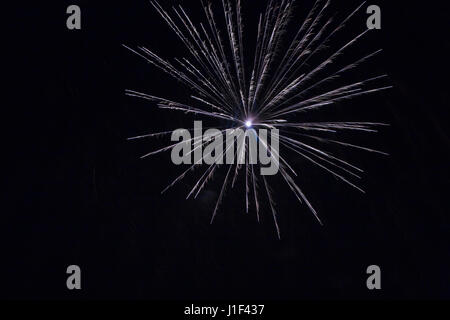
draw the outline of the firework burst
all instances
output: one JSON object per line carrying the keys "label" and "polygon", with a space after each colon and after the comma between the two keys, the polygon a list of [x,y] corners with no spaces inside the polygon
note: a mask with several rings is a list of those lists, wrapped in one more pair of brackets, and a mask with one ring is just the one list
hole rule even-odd
{"label": "firework burst", "polygon": [[[361,149],[370,152],[385,153],[346,142],[324,138],[318,134],[345,131],[376,132],[376,128],[384,124],[369,122],[299,122],[298,115],[326,108],[341,101],[385,90],[391,87],[374,87],[373,83],[387,75],[378,75],[356,82],[336,86],[332,89],[322,90],[325,84],[332,85],[348,72],[378,54],[380,50],[361,57],[355,61],[330,72],[330,67],[335,65],[335,61],[369,32],[365,31],[336,48],[320,62],[311,67],[313,58],[330,50],[329,42],[362,7],[364,3],[348,14],[342,22],[334,23],[333,18],[328,18],[331,2],[318,0],[313,6],[306,18],[286,45],[285,36],[292,20],[294,0],[269,1],[264,13],[260,14],[257,29],[257,38],[251,65],[246,65],[241,1],[221,0],[225,28],[220,27],[211,3],[200,2],[206,18],[206,23],[195,24],[182,6],[173,7],[171,14],[156,1],[151,1],[152,5],[189,52],[189,56],[170,62],[145,47],[132,48],[125,47],[174,78],[193,91],[191,103],[187,104],[131,90],[126,91],[127,95],[155,102],[159,108],[193,114],[228,122],[229,128],[259,128],[278,129],[280,147],[317,166],[358,190],[364,192],[360,187],[350,181],[350,177],[359,178],[363,170],[350,163],[323,150],[309,141],[332,143],[338,146]],[[280,237],[275,201],[269,184],[265,176],[257,174],[256,166],[246,159],[246,164],[225,165],[226,172],[212,216],[212,223],[228,188],[234,188],[237,176],[243,171],[245,176],[246,208],[248,213],[250,201],[254,203],[258,222],[260,217],[260,192],[267,196],[278,235]],[[307,206],[321,224],[317,213],[296,182],[297,173],[287,159],[278,154],[279,172],[288,187],[299,201]],[[221,166],[219,163],[207,166],[187,197],[197,197]],[[190,172],[202,166],[195,163],[163,189],[164,193],[185,177]],[[130,140],[170,135],[172,130],[135,137]],[[248,155],[248,143],[244,140],[235,157]],[[143,158],[173,149],[178,144],[173,144],[147,154]],[[193,138],[194,148],[200,148],[209,142]],[[276,151],[266,144],[266,151],[272,157]]]}

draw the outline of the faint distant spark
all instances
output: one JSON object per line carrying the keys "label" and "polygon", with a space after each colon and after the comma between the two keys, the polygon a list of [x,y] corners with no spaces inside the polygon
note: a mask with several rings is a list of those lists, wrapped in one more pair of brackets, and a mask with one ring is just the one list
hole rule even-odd
{"label": "faint distant spark", "polygon": [[[190,57],[175,58],[172,63],[144,47],[132,48],[124,46],[192,90],[192,103],[188,104],[130,90],[125,91],[128,95],[156,102],[159,108],[190,113],[229,122],[229,128],[274,128],[280,130],[280,146],[291,153],[321,168],[347,184],[364,193],[350,178],[360,179],[362,169],[321,149],[320,144],[326,143],[384,154],[386,153],[342,141],[324,138],[318,133],[336,133],[344,131],[376,132],[375,128],[385,124],[370,122],[309,122],[298,120],[299,116],[329,107],[338,102],[387,89],[392,86],[373,86],[374,81],[388,77],[384,74],[365,78],[358,82],[336,85],[338,79],[344,79],[348,72],[382,51],[378,50],[362,57],[350,64],[338,67],[336,71],[329,71],[330,67],[336,65],[336,60],[370,31],[365,31],[336,48],[329,47],[329,40],[343,29],[346,24],[361,8],[365,2],[355,9],[341,22],[334,23],[334,18],[326,18],[330,13],[330,1],[316,1],[306,18],[297,30],[294,38],[285,46],[288,27],[292,17],[294,0],[269,1],[264,13],[259,15],[255,52],[251,66],[245,64],[244,43],[249,43],[248,39],[244,40],[244,32],[241,1],[222,0],[225,30],[220,30],[219,21],[215,18],[212,4],[201,2],[207,23],[194,24],[182,6],[174,7],[172,16],[156,1],[151,1],[152,5],[188,50]],[[257,175],[256,166],[246,161],[245,165],[222,165],[228,168],[210,222],[214,220],[229,183],[233,189],[237,176],[245,169],[245,206],[248,213],[250,201],[254,203],[258,222],[260,218],[260,193],[267,196],[279,238],[280,233],[272,190],[266,177]],[[306,205],[321,224],[317,213],[293,178],[298,176],[286,157],[279,155],[279,174],[298,200]],[[209,165],[188,195],[196,198],[221,165]],[[174,180],[163,192],[172,187],[199,166],[194,164]],[[129,140],[170,135],[172,130],[135,137]],[[311,58],[320,54],[328,53],[323,62],[311,65]],[[175,145],[170,146],[147,154],[142,158],[173,149]],[[322,88],[324,84],[336,86],[332,90],[323,92]],[[270,146],[266,146],[266,151],[273,156]],[[245,142],[242,150],[248,154]],[[196,143],[204,145],[209,141],[201,141]]]}

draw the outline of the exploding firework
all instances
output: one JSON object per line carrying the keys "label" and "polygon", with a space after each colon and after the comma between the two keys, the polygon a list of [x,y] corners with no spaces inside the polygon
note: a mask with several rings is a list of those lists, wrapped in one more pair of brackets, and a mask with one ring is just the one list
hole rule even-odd
{"label": "exploding firework", "polygon": [[[130,90],[126,91],[127,95],[153,101],[159,108],[193,114],[228,122],[228,128],[264,128],[280,130],[279,143],[281,148],[317,166],[358,190],[364,192],[360,187],[350,181],[350,177],[360,178],[362,169],[323,150],[312,141],[384,154],[379,151],[346,142],[324,138],[321,134],[332,134],[342,131],[376,132],[381,123],[367,122],[324,122],[298,121],[299,115],[314,112],[348,99],[385,90],[391,87],[372,86],[376,81],[387,76],[381,75],[323,90],[333,84],[339,79],[345,78],[346,74],[382,51],[380,49],[329,72],[336,60],[367,34],[368,29],[335,48],[328,44],[360,10],[364,3],[348,14],[343,21],[334,23],[333,17],[329,19],[330,1],[316,1],[303,23],[296,30],[295,36],[286,42],[286,36],[293,14],[294,0],[269,1],[264,13],[259,15],[256,44],[249,68],[245,54],[242,10],[241,1],[221,0],[225,28],[221,28],[214,11],[212,3],[201,3],[207,22],[195,25],[182,6],[174,7],[172,16],[157,1],[151,1],[152,5],[189,52],[189,56],[170,62],[145,47],[132,48],[124,46],[174,78],[193,91],[192,103],[188,104]],[[224,165],[216,164],[208,165],[187,196],[196,198],[209,182],[220,167],[226,167],[226,172],[211,219],[212,223],[223,200],[227,187],[234,187],[237,176],[243,171],[245,176],[246,209],[248,213],[250,201],[254,203],[258,222],[260,218],[260,193],[266,194],[278,235],[280,237],[275,201],[267,178],[257,173],[256,166],[246,158],[245,164]],[[317,213],[295,180],[297,172],[284,156],[277,154],[280,175],[297,199],[308,207],[321,224]],[[184,178],[188,173],[201,167],[197,161],[172,182],[163,192],[168,190]],[[235,157],[248,155],[248,142],[244,139]],[[135,137],[130,140],[170,135],[172,130]],[[178,144],[173,144],[143,156],[143,158],[173,149]],[[193,138],[192,142],[195,148],[200,148],[210,142]],[[326,53],[325,59],[312,66],[313,58]],[[271,157],[276,151],[267,144],[266,151]]]}

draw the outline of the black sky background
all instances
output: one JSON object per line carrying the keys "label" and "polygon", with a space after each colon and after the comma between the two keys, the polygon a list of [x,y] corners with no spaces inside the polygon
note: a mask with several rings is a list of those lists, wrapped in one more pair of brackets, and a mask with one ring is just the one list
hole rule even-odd
{"label": "black sky background", "polygon": [[[450,226],[448,210],[449,154],[448,29],[449,11],[443,4],[377,1],[382,9],[382,31],[375,31],[356,53],[383,47],[384,54],[359,70],[362,74],[379,71],[388,73],[394,90],[338,105],[340,115],[364,121],[380,121],[392,125],[374,136],[358,135],[355,140],[388,152],[389,157],[349,150],[345,155],[368,171],[361,182],[368,194],[362,195],[318,169],[301,162],[296,163],[302,170],[301,186],[321,216],[325,226],[320,226],[309,211],[295,200],[286,187],[275,179],[274,186],[279,215],[282,239],[278,241],[269,208],[263,209],[261,225],[257,223],[254,211],[246,215],[241,187],[235,192],[229,192],[214,224],[209,224],[219,185],[213,182],[198,201],[184,200],[192,181],[188,179],[162,197],[159,192],[183,169],[172,166],[168,154],[140,161],[140,156],[162,145],[163,141],[127,142],[126,138],[140,134],[184,127],[195,119],[157,110],[152,104],[124,96],[124,89],[134,89],[184,101],[189,94],[175,82],[125,49],[120,45],[149,46],[165,57],[176,57],[185,53],[182,46],[153,10],[148,1],[135,0],[110,3],[83,1],[25,5],[12,11],[7,52],[12,55],[9,65],[14,98],[5,117],[7,136],[14,153],[6,195],[12,206],[6,206],[3,221],[6,249],[3,253],[2,266],[6,271],[0,292],[1,297],[13,299],[247,299],[293,300],[302,299],[365,299],[450,298]],[[82,267],[82,290],[74,293],[66,289],[66,267],[73,263]],[[365,269],[373,263],[382,268],[382,291],[367,291]],[[69,31],[66,27],[66,7],[75,3],[82,8],[82,31]],[[246,27],[252,29],[263,3],[256,6],[245,4]],[[183,3],[196,18],[200,3],[196,1],[160,1],[165,4]],[[365,27],[365,17],[363,13],[347,31],[355,35]],[[296,18],[300,22],[312,2],[307,0],[298,6]],[[360,2],[348,1],[338,6],[343,13],[351,11]]]}

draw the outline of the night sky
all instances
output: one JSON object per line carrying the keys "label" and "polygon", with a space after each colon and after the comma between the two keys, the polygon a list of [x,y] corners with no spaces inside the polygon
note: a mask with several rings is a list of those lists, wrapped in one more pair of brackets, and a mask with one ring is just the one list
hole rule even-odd
{"label": "night sky", "polygon": [[[347,140],[388,152],[388,157],[356,150],[335,148],[334,153],[359,165],[366,171],[360,183],[368,193],[362,194],[301,159],[289,156],[301,173],[299,184],[318,212],[324,224],[320,226],[306,206],[300,204],[279,178],[272,179],[281,232],[281,241],[277,237],[267,200],[262,201],[261,224],[257,222],[254,209],[245,214],[244,179],[239,180],[235,190],[228,191],[213,225],[208,224],[225,174],[223,168],[198,200],[184,200],[197,175],[190,176],[164,195],[159,192],[184,170],[172,164],[169,153],[141,160],[142,155],[163,146],[167,140],[157,139],[129,142],[127,137],[191,126],[196,117],[160,110],[152,103],[125,96],[125,88],[188,102],[190,93],[175,81],[124,48],[121,44],[150,47],[166,58],[185,56],[185,49],[147,1],[139,0],[104,3],[78,0],[48,5],[35,3],[12,11],[9,46],[12,92],[14,96],[5,118],[7,133],[4,137],[12,147],[12,166],[3,168],[13,175],[8,180],[7,205],[2,213],[6,249],[3,253],[1,297],[12,299],[251,299],[274,300],[327,299],[450,299],[450,228],[448,200],[450,147],[449,130],[448,52],[449,11],[442,4],[377,1],[382,10],[382,30],[372,32],[367,39],[351,51],[355,58],[382,48],[384,53],[355,71],[349,80],[387,73],[392,90],[339,103],[334,114],[323,115],[339,120],[384,122],[391,125],[376,134],[350,134]],[[255,6],[249,1],[243,1],[246,28],[251,39],[246,45],[252,51],[256,22],[264,1]],[[73,292],[66,289],[66,267],[74,263],[82,268],[82,291]],[[66,7],[71,4],[80,5],[82,12],[82,30],[70,32],[66,27]],[[362,11],[335,41],[340,44],[364,30],[367,15]],[[382,291],[369,291],[366,287],[366,268],[374,263],[382,269]],[[194,20],[204,19],[199,1],[160,1],[165,6],[181,3],[188,9]],[[291,31],[302,21],[313,1],[298,1]],[[347,1],[336,6],[341,17],[355,8],[360,2]]]}

